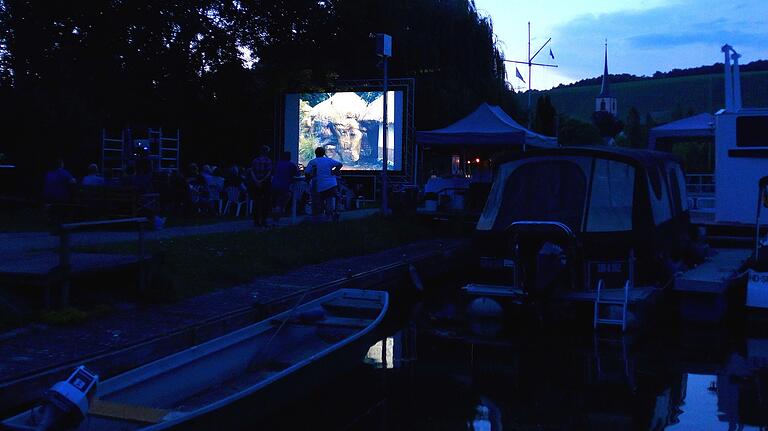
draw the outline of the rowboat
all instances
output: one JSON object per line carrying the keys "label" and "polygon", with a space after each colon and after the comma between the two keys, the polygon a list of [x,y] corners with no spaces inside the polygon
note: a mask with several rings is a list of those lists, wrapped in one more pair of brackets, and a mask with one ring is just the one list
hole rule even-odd
{"label": "rowboat", "polygon": [[[388,296],[386,292],[349,289],[340,290],[231,333],[108,379],[101,383],[85,417],[76,430],[234,429],[253,422],[273,408],[291,399],[300,396],[310,387],[332,377],[352,361],[362,359],[369,345],[374,342],[373,331],[382,320],[388,308]],[[41,414],[38,406],[6,420],[2,424],[13,430],[36,430]]]}

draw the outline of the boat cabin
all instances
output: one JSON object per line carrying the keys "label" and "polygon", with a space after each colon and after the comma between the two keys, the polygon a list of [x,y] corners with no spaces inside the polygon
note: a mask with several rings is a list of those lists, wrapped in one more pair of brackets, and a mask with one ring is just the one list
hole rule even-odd
{"label": "boat cabin", "polygon": [[671,154],[646,150],[632,150],[613,147],[568,147],[524,152],[499,165],[488,200],[476,226],[475,247],[481,258],[481,268],[501,271],[480,271],[484,274],[515,278],[515,284],[528,291],[561,287],[577,290],[593,290],[598,279],[616,278],[617,285],[634,276],[641,283],[659,284],[667,281],[685,255],[690,236],[688,207],[684,173],[679,160]]}

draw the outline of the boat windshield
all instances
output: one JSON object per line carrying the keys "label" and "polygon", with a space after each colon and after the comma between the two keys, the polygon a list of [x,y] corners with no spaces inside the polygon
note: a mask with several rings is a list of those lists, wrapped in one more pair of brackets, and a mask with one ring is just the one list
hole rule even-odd
{"label": "boat windshield", "polygon": [[564,160],[547,160],[524,164],[513,171],[508,177],[504,185],[503,198],[493,225],[493,229],[504,229],[513,222],[527,220],[552,221],[564,223],[573,229],[578,230],[581,224],[587,187],[587,181],[582,167],[572,161]]}
{"label": "boat windshield", "polygon": [[546,157],[520,160],[506,164],[501,167],[477,226],[478,230],[503,230],[515,221],[556,221],[567,225],[574,231],[603,232],[631,230],[633,226],[633,209],[636,168],[623,162],[600,158],[575,156],[571,157]]}

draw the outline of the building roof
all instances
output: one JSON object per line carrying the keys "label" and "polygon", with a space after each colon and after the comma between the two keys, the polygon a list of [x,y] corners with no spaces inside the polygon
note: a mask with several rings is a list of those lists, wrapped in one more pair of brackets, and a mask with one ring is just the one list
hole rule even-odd
{"label": "building roof", "polygon": [[660,138],[671,138],[714,137],[714,128],[715,122],[714,115],[707,113],[700,114],[685,118],[656,127],[650,130],[649,137],[649,148],[653,150],[656,146],[656,141]]}

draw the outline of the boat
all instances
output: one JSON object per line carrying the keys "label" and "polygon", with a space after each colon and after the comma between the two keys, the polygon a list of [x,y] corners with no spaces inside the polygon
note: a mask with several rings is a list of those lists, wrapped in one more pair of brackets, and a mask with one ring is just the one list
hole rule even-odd
{"label": "boat", "polygon": [[595,327],[602,323],[621,325],[623,329],[637,320],[639,307],[656,301],[659,293],[670,285],[675,273],[698,260],[696,233],[691,227],[683,171],[680,160],[669,153],[602,146],[570,147],[522,152],[499,164],[488,200],[477,224],[473,243],[478,260],[478,280],[464,287],[465,291],[479,300],[473,303],[474,311],[498,310],[498,305],[483,298],[507,298],[517,303],[558,304],[587,303]]}
{"label": "boat", "polygon": [[752,255],[743,265],[747,279],[745,301],[746,308],[750,317],[758,317],[762,320],[766,319],[768,307],[768,234],[763,235],[764,229],[762,229],[761,217],[762,209],[768,206],[768,176],[764,176],[758,180],[758,196],[756,210],[754,241],[754,247],[752,251]]}
{"label": "boat", "polygon": [[[108,379],[99,384],[95,398],[77,430],[235,429],[256,421],[271,409],[303,394],[308,388],[332,378],[335,371],[342,372],[345,366],[362,360],[375,335],[374,329],[379,325],[388,309],[388,293],[381,291],[342,289],[231,333]],[[6,420],[1,424],[12,430],[35,430],[40,416],[39,407],[28,410]]]}

